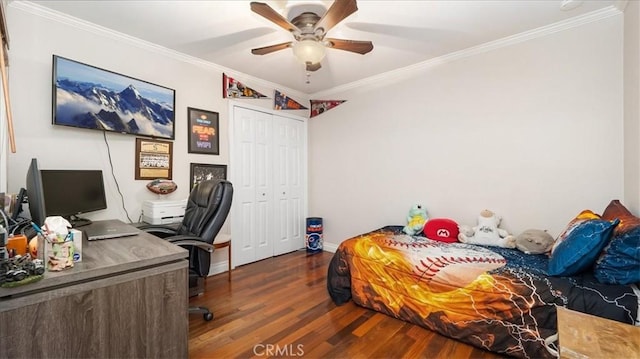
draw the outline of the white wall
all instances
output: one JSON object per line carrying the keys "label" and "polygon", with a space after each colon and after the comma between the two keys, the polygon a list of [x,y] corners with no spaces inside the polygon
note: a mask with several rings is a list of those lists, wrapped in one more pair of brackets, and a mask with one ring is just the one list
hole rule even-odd
{"label": "white wall", "polygon": [[[189,190],[190,163],[229,164],[228,119],[228,106],[222,95],[222,71],[217,67],[199,63],[193,59],[184,59],[178,54],[77,21],[26,3],[14,2],[7,7],[7,21],[11,40],[10,59],[10,89],[17,146],[17,153],[8,155],[6,173],[9,193],[17,193],[25,184],[25,176],[31,158],[38,158],[40,169],[101,169],[104,175],[108,209],[86,214],[88,218],[96,220],[111,218],[138,221],[143,200],[159,198],[144,188],[149,180],[134,180],[135,136],[111,133],[106,134],[114,169],[114,175],[124,198],[125,211],[111,171],[107,149],[102,132],[51,125],[52,67],[52,54],[58,55],[171,88],[176,90],[176,131],[173,146],[173,179],[178,185],[178,191],[164,197],[169,200],[187,198]],[[220,116],[220,156],[187,153],[187,106],[218,112]],[[273,99],[267,100],[251,100],[253,105],[271,108]],[[226,261],[226,250],[213,254],[221,259],[217,263]],[[266,93],[270,89],[255,86],[256,91]],[[243,82],[242,78],[226,71],[231,76]],[[228,222],[223,231],[229,232]],[[8,148],[2,140],[3,151]],[[74,195],[71,188],[68,195]]]}
{"label": "white wall", "polygon": [[636,215],[640,215],[640,1],[629,1],[625,10],[624,23],[624,99],[625,153],[625,187],[624,204]]}
{"label": "white wall", "polygon": [[[52,67],[52,54],[58,55],[171,88],[176,90],[176,129],[173,153],[173,180],[180,186],[175,193],[168,195],[166,199],[179,199],[188,197],[190,163],[228,164],[228,106],[222,96],[222,72],[213,67],[183,60],[180,56],[133,39],[128,39],[87,24],[59,17],[24,4],[12,3],[8,8],[8,22],[11,39],[11,91],[18,151],[8,157],[8,173],[9,191],[16,192],[24,185],[26,171],[31,158],[36,156],[42,169],[100,169],[104,170],[108,199],[108,210],[87,214],[92,219],[115,218],[126,219],[110,168],[107,149],[102,132],[51,125]],[[144,187],[149,180],[134,180],[135,136],[111,133],[106,133],[116,176],[123,194],[125,205],[132,220],[139,218],[142,200],[158,198]],[[187,106],[219,112],[220,117],[220,155],[187,154]],[[273,100],[254,100],[253,104],[270,108]],[[255,88],[261,92],[267,89]]]}
{"label": "white wall", "polygon": [[390,224],[405,224],[406,215],[412,203],[423,203],[431,217],[449,217],[461,224],[475,224],[478,213],[486,207],[503,216],[503,227],[516,235],[528,228],[548,229],[555,237],[571,218],[584,209],[602,212],[611,199],[623,196],[622,14],[513,45],[415,71],[409,77],[387,82],[379,86],[333,94],[332,98],[349,100],[338,107],[309,121],[310,215],[324,217],[324,239],[329,246],[352,236]]}

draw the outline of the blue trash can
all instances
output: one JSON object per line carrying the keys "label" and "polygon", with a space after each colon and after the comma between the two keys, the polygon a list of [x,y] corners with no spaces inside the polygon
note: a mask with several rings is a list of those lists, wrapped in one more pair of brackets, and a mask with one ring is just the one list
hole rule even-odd
{"label": "blue trash can", "polygon": [[305,238],[306,248],[307,254],[314,254],[322,252],[323,244],[323,219],[320,217],[310,217],[306,219],[306,233]]}

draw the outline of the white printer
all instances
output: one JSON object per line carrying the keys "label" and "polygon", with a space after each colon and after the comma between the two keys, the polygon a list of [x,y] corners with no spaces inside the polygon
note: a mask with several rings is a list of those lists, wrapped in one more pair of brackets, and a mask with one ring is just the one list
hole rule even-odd
{"label": "white printer", "polygon": [[178,223],[183,220],[186,208],[187,199],[182,200],[144,200],[142,207],[142,220],[147,223],[152,224],[165,224]]}

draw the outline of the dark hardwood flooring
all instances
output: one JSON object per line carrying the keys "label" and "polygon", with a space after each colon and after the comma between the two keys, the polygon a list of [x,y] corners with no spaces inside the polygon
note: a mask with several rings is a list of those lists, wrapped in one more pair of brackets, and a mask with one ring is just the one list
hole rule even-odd
{"label": "dark hardwood flooring", "polygon": [[250,358],[279,357],[328,358],[500,358],[504,357],[444,337],[426,329],[356,305],[351,302],[337,307],[329,297],[326,287],[326,276],[328,264],[333,254],[325,252],[308,256],[304,250],[237,267],[233,272],[232,282],[228,281],[227,272],[207,278],[205,294],[190,299],[190,304],[207,306],[214,314],[214,319],[209,322],[204,321],[201,315],[194,314],[190,316],[189,333],[189,358]]}

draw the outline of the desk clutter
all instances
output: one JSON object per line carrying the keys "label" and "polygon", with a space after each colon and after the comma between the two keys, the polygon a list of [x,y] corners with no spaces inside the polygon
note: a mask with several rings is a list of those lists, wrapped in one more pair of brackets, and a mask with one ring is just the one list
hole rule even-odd
{"label": "desk clutter", "polygon": [[0,287],[7,288],[32,283],[42,279],[45,269],[42,260],[32,258],[29,253],[25,255],[18,255],[4,260],[0,260]]}
{"label": "desk clutter", "polygon": [[65,218],[58,216],[46,217],[43,229],[32,223],[32,225],[36,231],[37,236],[31,239],[29,248],[36,258],[40,252],[48,271],[60,271],[74,266],[74,262],[81,262],[82,236],[82,232],[71,228],[71,224]]}
{"label": "desk clutter", "polygon": [[5,229],[0,226],[0,287],[11,287],[34,282],[42,279],[45,270],[41,259],[32,258],[30,253],[27,252],[26,237],[22,236],[16,236],[16,238],[9,238]]}
{"label": "desk clutter", "polygon": [[45,269],[49,271],[59,271],[73,267],[75,263],[82,260],[82,232],[71,228],[71,224],[62,217],[47,217],[42,228],[35,223],[31,223],[36,235],[29,240],[23,235],[8,237],[4,228],[0,228],[0,287],[12,287],[32,283],[41,279],[45,273]]}

